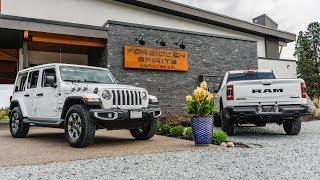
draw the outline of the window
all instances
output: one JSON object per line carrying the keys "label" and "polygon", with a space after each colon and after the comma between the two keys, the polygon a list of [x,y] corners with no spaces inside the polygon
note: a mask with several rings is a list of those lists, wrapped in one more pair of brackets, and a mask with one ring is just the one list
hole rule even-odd
{"label": "window", "polygon": [[23,91],[25,90],[27,75],[27,73],[23,74],[18,75],[17,82],[15,86],[15,92]]}
{"label": "window", "polygon": [[43,70],[42,81],[42,85],[40,86],[45,87],[50,87],[52,83],[52,80],[55,84],[56,82],[56,76],[55,69],[53,68],[49,69],[47,69]]}
{"label": "window", "polygon": [[115,84],[115,81],[113,77],[109,71],[101,69],[91,68],[86,67],[68,66],[60,66],[60,71],[61,77],[63,81],[75,82],[90,83],[94,83],[111,84]]}
{"label": "window", "polygon": [[31,88],[36,88],[37,86],[38,79],[39,75],[39,71],[34,71],[29,73],[28,82],[28,89]]}
{"label": "window", "polygon": [[274,74],[272,73],[274,72],[249,72],[247,73],[243,73],[229,74],[227,81],[228,82],[233,81],[237,81],[254,80],[271,79],[276,79]]}

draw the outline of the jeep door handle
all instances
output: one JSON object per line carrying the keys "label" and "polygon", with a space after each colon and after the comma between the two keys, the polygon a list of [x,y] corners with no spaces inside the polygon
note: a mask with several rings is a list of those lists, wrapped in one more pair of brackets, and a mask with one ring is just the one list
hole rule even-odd
{"label": "jeep door handle", "polygon": [[39,94],[36,95],[38,96],[43,96],[43,93],[39,93]]}
{"label": "jeep door handle", "polygon": [[28,94],[23,95],[26,97],[27,97],[31,96]]}

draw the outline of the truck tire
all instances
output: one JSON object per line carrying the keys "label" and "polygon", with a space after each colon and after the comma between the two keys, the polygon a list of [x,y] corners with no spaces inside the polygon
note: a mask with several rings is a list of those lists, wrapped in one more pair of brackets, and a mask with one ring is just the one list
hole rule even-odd
{"label": "truck tire", "polygon": [[213,120],[214,124],[214,127],[221,127],[222,123],[221,116],[218,114],[214,114],[214,122]]}
{"label": "truck tire", "polygon": [[22,138],[26,137],[29,131],[30,125],[31,124],[25,123],[23,121],[23,117],[21,109],[18,106],[14,108],[11,113],[9,122],[10,132],[12,136],[12,137],[17,138]]}
{"label": "truck tire", "polygon": [[234,135],[234,123],[232,118],[227,118],[225,114],[224,110],[223,108],[221,116],[222,118],[222,124],[221,128],[223,132],[224,131],[227,135],[231,136]]}
{"label": "truck tire", "polygon": [[148,119],[149,121],[148,125],[144,127],[141,128],[131,129],[130,130],[131,135],[137,140],[146,140],[151,139],[154,135],[156,131],[156,119],[152,118]]}
{"label": "truck tire", "polygon": [[298,135],[300,133],[301,127],[301,123],[300,119],[293,119],[295,120],[290,120],[283,123],[283,127],[285,131],[288,135]]}
{"label": "truck tire", "polygon": [[95,122],[92,118],[88,109],[83,105],[75,105],[71,107],[70,108],[66,115],[64,128],[65,126],[65,134],[68,144],[73,147],[80,148],[88,146],[93,142],[95,134],[96,126]]}

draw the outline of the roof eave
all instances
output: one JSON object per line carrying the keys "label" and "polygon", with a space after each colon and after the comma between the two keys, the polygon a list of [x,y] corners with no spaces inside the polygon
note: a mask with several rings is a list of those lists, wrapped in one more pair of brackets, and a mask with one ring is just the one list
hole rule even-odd
{"label": "roof eave", "polygon": [[161,12],[198,21],[231,29],[243,32],[261,36],[270,36],[278,38],[281,41],[288,42],[286,43],[292,42],[296,40],[296,34],[291,33],[275,29],[270,28],[257,24],[234,18],[219,14],[208,11],[183,4],[175,2],[168,0],[156,0],[158,1],[150,0],[135,0],[131,1],[121,0],[113,0],[120,2],[145,8],[152,10]]}

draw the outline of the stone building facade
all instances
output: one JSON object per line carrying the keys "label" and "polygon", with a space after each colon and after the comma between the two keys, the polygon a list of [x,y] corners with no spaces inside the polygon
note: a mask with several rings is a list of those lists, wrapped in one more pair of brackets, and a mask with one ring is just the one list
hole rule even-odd
{"label": "stone building facade", "polygon": [[[224,36],[217,36],[210,34],[199,33],[187,31],[182,31],[171,29],[117,22],[109,22],[108,27],[108,40],[104,55],[99,65],[108,68],[120,83],[143,87],[147,89],[149,93],[158,97],[162,109],[165,115],[177,114],[181,114],[185,113],[185,96],[191,94],[198,84],[199,75],[212,76],[210,84],[215,84],[219,83],[226,71],[240,69],[258,68],[258,66],[256,42],[248,39],[237,38]],[[173,49],[181,49],[175,43],[182,39],[185,46],[185,50],[189,52],[189,70],[186,72],[182,72],[155,70],[135,69],[125,69],[123,63],[124,54],[123,50],[125,45],[140,45],[135,41],[139,36],[143,37],[147,47],[155,47]],[[167,45],[164,47],[158,44],[161,38]]]}

